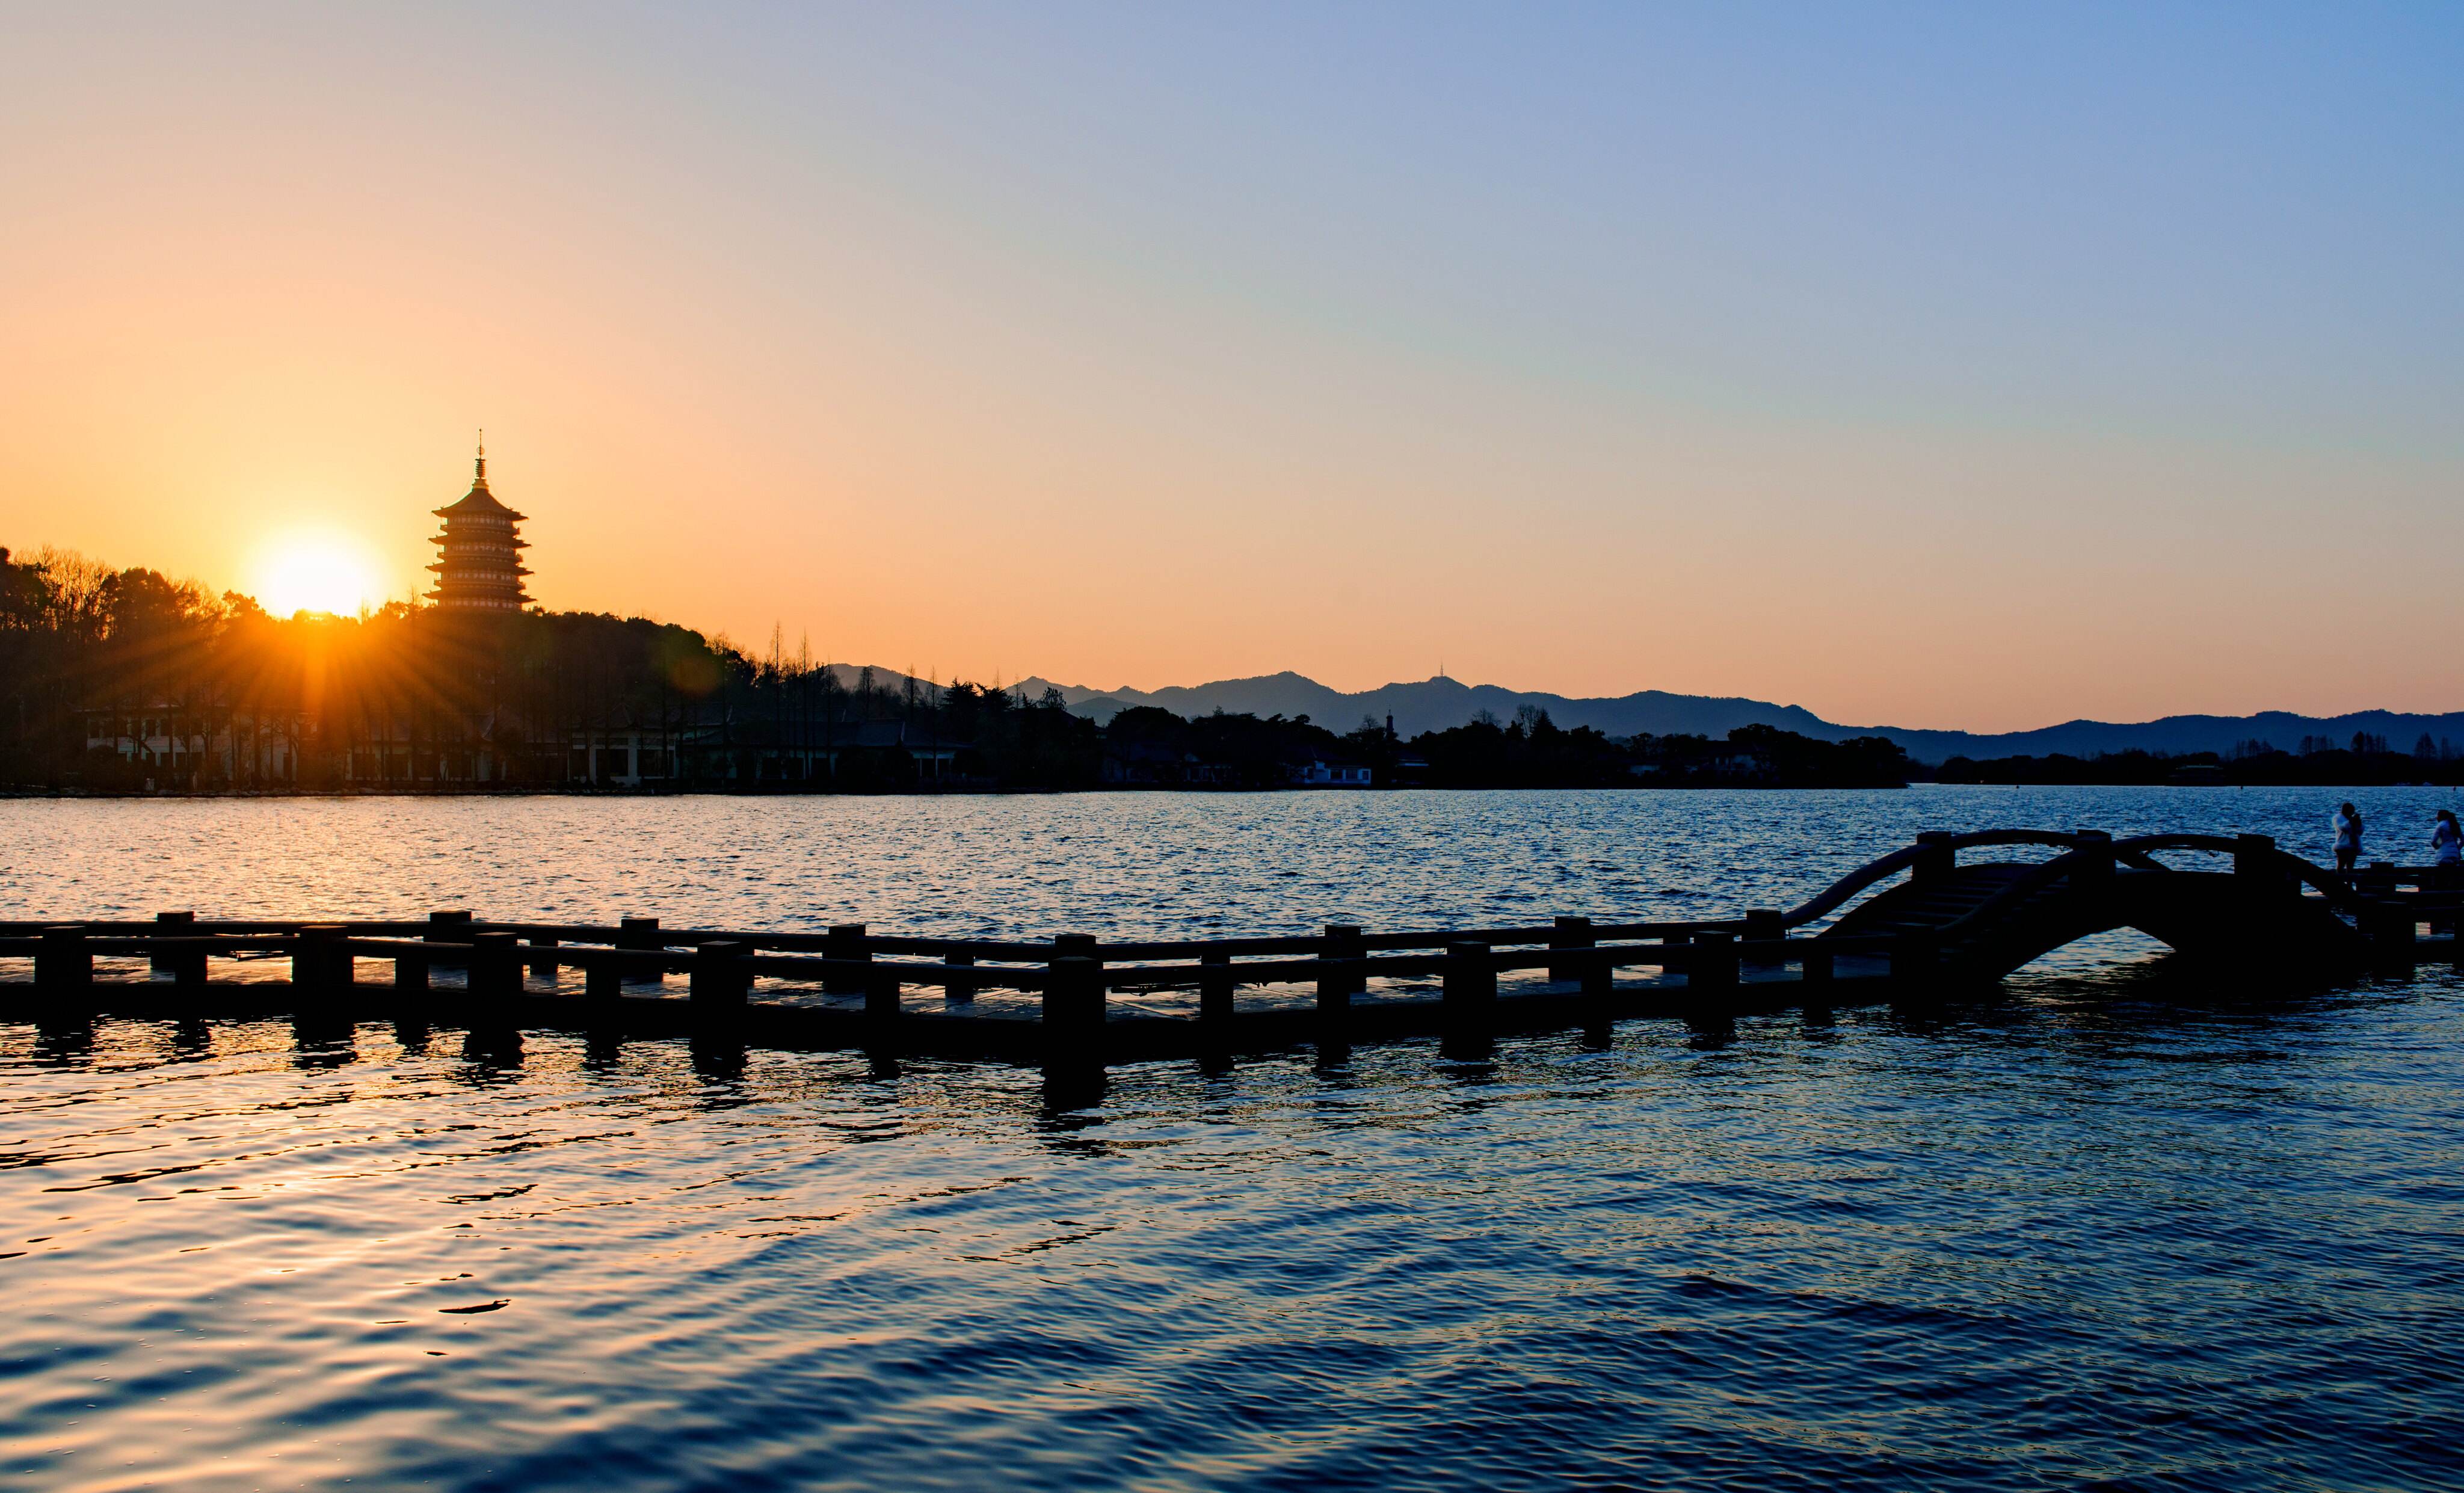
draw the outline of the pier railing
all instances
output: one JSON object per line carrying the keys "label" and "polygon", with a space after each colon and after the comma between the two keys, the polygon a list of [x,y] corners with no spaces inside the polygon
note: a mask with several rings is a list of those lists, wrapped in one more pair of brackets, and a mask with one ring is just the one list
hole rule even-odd
{"label": "pier railing", "polygon": [[[119,999],[175,1003],[207,991],[209,959],[289,960],[287,990],[294,1008],[438,1017],[451,1021],[601,1023],[638,1031],[723,1028],[750,1021],[792,1025],[815,1042],[915,1050],[1054,1051],[1072,1042],[1196,1050],[1420,1030],[1470,1035],[1538,1024],[1605,1021],[1652,998],[1690,1010],[1748,998],[1747,986],[1785,979],[1794,1003],[1824,1004],[1823,992],[1845,974],[1866,983],[1921,981],[1935,956],[1924,937],[1861,939],[1739,938],[1731,922],[1595,924],[1571,916],[1545,925],[1377,933],[1337,924],[1315,935],[1209,940],[1102,940],[1067,934],[1048,943],[879,936],[852,924],[815,933],[662,928],[645,918],[615,925],[486,923],[447,911],[423,922],[204,921],[174,913],[151,923],[0,924],[0,958],[33,958],[36,1003],[81,1005],[106,994],[97,961],[143,961],[154,978],[108,988]],[[1195,991],[1195,1009],[1166,1014],[1112,1002],[1114,992]],[[1684,977],[1646,993],[1617,983],[1617,972],[1639,968]],[[996,991],[1033,999],[979,1016],[976,996]],[[1265,1007],[1243,1004],[1241,992],[1272,985],[1286,994]],[[579,969],[582,990],[527,983]],[[1529,977],[1529,987],[1499,1002],[1500,977]],[[460,976],[450,985],[430,981],[438,970]],[[917,991],[942,998],[919,1007]],[[1761,933],[1777,915],[1751,919]]]}
{"label": "pier railing", "polygon": [[[1507,1005],[1551,1022],[1605,1020],[1649,999],[1686,1008],[1753,1003],[1756,990],[1818,1006],[1843,982],[1900,995],[1934,984],[1945,973],[1945,952],[2056,884],[2122,868],[2167,875],[2161,853],[2230,855],[2235,898],[2301,894],[2339,911],[2381,953],[2410,958],[2421,924],[2452,929],[2464,901],[2452,870],[2377,865],[2354,874],[2329,872],[2278,850],[2267,838],[2003,830],[1933,836],[1865,866],[1793,911],[1755,910],[1730,919],[1604,922],[1568,915],[1541,924],[1378,932],[1338,923],[1312,934],[1106,941],[1080,933],[1038,941],[876,934],[862,923],[795,931],[662,926],[654,917],[603,924],[483,921],[455,909],[416,920],[206,920],[181,911],[143,920],[0,921],[0,961],[32,960],[35,1006],[88,1003],[106,985],[117,999],[176,1003],[209,988],[212,961],[289,961],[287,988],[299,1005],[439,1014],[475,1023],[519,1018],[666,1029],[750,1020],[804,1023],[824,1039],[903,1044],[902,1030],[1015,1044],[1022,1029],[1049,1044],[1109,1026],[1196,1030],[1201,1046],[1265,1028],[1323,1038],[1356,1028],[1475,1030],[1498,1024],[1500,977],[1523,977]],[[1903,871],[1914,886],[1953,872],[1962,850],[2019,845],[2058,851],[1947,922],[1866,937],[1803,931]],[[1112,1001],[1113,995],[1195,991],[1195,1008]],[[1638,989],[1617,980],[1629,969],[1683,977]],[[2269,933],[2254,923],[2247,953],[2264,959]],[[1262,986],[1282,991],[1262,1007],[1240,997]],[[261,980],[215,983],[215,989],[281,988]],[[1027,997],[982,1011],[978,996]]]}
{"label": "pier railing", "polygon": [[[716,956],[735,961],[757,977],[815,984],[837,994],[890,982],[968,993],[988,988],[1041,992],[1076,960],[1088,961],[1107,989],[1134,990],[1328,981],[1336,978],[1439,977],[1471,957],[1491,973],[1540,971],[1569,981],[1598,971],[1642,966],[1716,972],[1728,963],[1822,965],[1839,955],[1887,955],[1882,940],[1793,940],[1777,933],[1776,912],[1734,920],[1606,924],[1567,916],[1543,926],[1473,928],[1383,934],[1336,924],[1321,934],[1195,940],[1103,940],[1066,934],[1047,942],[876,935],[854,924],[817,933],[659,927],[655,919],[629,919],[622,926],[482,921],[442,912],[426,921],[202,920],[169,913],[155,921],[0,922],[0,958],[140,958],[182,980],[201,980],[204,959],[291,958],[295,974],[313,980],[343,977],[317,963],[320,957],[390,962],[394,984],[420,989],[429,969],[484,970],[493,961],[546,977],[563,968],[620,982],[693,974]],[[1774,935],[1740,938],[1744,929]]]}

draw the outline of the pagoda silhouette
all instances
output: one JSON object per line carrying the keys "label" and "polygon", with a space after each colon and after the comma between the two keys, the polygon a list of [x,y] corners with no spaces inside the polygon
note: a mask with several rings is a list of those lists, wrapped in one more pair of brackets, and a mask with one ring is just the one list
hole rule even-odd
{"label": "pagoda silhouette", "polygon": [[440,560],[426,567],[437,576],[437,586],[427,595],[442,609],[517,612],[529,602],[521,579],[531,572],[519,562],[519,551],[527,546],[517,527],[526,516],[506,507],[490,492],[485,464],[484,432],[477,450],[473,484],[468,494],[456,502],[432,512],[443,520],[443,532],[431,539],[440,549]]}

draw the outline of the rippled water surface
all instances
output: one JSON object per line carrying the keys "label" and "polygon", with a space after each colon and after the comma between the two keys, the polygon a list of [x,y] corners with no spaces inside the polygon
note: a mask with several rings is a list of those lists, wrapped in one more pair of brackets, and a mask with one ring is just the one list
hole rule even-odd
{"label": "rippled water surface", "polygon": [[[1757,1018],[1722,1031],[1630,1021],[1602,1046],[1573,1037],[1507,1043],[1479,1064],[1413,1044],[1237,1065],[1124,1066],[1100,1089],[1049,1089],[1033,1070],[774,1053],[709,1070],[682,1044],[531,1038],[517,1054],[367,1024],[346,1034],[249,1022],[0,1026],[0,1486],[661,1487],[2453,1487],[2464,1432],[2464,998],[2447,972],[2322,989],[2223,987],[2124,934],[2095,941],[1951,1012]],[[2266,832],[2323,857],[2324,793],[2003,789],[1860,794],[1078,796],[1053,799],[0,803],[0,916],[422,911],[814,925],[857,917],[884,931],[1132,933],[1595,915],[1704,914],[1795,901],[1920,828],[2018,824]],[[2408,859],[2444,793],[2374,790],[2375,854]]]}

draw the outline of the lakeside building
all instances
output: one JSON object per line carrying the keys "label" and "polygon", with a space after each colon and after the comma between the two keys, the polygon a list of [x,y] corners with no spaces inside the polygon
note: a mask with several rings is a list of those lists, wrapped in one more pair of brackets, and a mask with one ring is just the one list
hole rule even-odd
{"label": "lakeside building", "polygon": [[639,726],[569,729],[563,754],[527,750],[517,721],[496,715],[469,721],[439,714],[355,714],[342,732],[322,732],[307,714],[196,708],[163,698],[141,706],[85,711],[84,743],[89,785],[123,791],[289,791],[305,785],[375,790],[441,791],[517,787],[652,789],[698,787],[777,787],[851,784],[909,788],[961,785],[977,781],[959,764],[974,744],[926,738],[901,720],[842,718],[810,726],[818,740],[762,720],[722,719],[680,727]]}
{"label": "lakeside building", "polygon": [[220,708],[200,709],[160,697],[136,707],[85,711],[85,748],[90,762],[97,757],[115,759],[123,779],[169,787],[190,787],[206,782],[288,787],[297,781],[301,718],[261,720],[255,716]]}
{"label": "lakeside building", "polygon": [[1356,763],[1312,758],[1309,763],[1297,765],[1291,769],[1290,781],[1297,786],[1330,786],[1367,787],[1371,785],[1372,773],[1368,766]]}
{"label": "lakeside building", "polygon": [[[1232,787],[1244,781],[1241,766],[1233,761],[1216,760],[1177,744],[1145,737],[1106,743],[1100,766],[1100,781],[1107,786]],[[1313,755],[1276,761],[1264,784],[1301,787],[1370,787],[1373,779],[1372,768],[1356,761]]]}
{"label": "lakeside building", "polygon": [[1209,762],[1176,743],[1147,739],[1131,739],[1108,743],[1100,765],[1101,780],[1106,786],[1230,786],[1237,779],[1234,770],[1226,764]]}
{"label": "lakeside building", "polygon": [[1727,742],[1705,742],[1696,737],[1664,738],[1638,747],[1648,755],[1626,769],[1634,779],[1683,779],[1707,777],[1724,781],[1761,782],[1776,779],[1778,767],[1768,749]]}
{"label": "lakeside building", "polygon": [[439,547],[440,559],[427,567],[437,576],[437,587],[427,594],[441,609],[518,613],[529,601],[521,580],[531,572],[520,563],[519,552],[529,545],[519,538],[518,526],[527,516],[508,508],[492,494],[487,477],[483,438],[477,450],[473,486],[460,500],[432,512],[443,520],[443,530],[430,540]]}
{"label": "lakeside building", "polygon": [[965,779],[957,765],[960,754],[973,750],[972,743],[919,738],[905,720],[843,718],[781,731],[773,722],[758,719],[707,723],[680,729],[645,728],[571,731],[565,772],[566,784],[644,789],[668,783],[779,786],[859,781],[918,787],[957,784]]}

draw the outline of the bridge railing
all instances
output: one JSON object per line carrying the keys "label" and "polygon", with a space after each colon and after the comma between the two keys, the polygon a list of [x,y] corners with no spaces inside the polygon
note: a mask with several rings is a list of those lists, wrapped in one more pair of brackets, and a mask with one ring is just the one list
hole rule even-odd
{"label": "bridge railing", "polygon": [[1903,872],[1935,865],[1948,870],[1960,850],[1991,846],[2032,845],[2072,850],[2083,842],[2079,833],[2022,829],[1999,829],[1954,834],[1947,833],[1922,835],[1918,844],[1880,858],[1847,874],[1816,896],[1782,914],[1782,923],[1791,929],[1813,923],[1839,909],[1859,893]]}
{"label": "bridge railing", "polygon": [[[1538,960],[1568,963],[1566,951],[1607,943],[1683,946],[1696,939],[1778,936],[1776,913],[1750,913],[1742,918],[1608,923],[1569,915],[1544,925],[1475,927],[1386,933],[1335,924],[1315,934],[1206,939],[1102,941],[1090,935],[1064,935],[1045,941],[880,935],[853,923],[820,932],[662,927],[655,918],[629,918],[617,925],[476,920],[465,911],[433,912],[428,920],[199,920],[187,913],[165,913],[152,920],[0,922],[0,958],[31,955],[41,936],[73,926],[97,953],[134,957],[167,938],[209,938],[220,942],[181,947],[241,959],[280,956],[307,930],[353,940],[413,939],[439,968],[459,968],[455,946],[508,937],[522,941],[524,959],[537,970],[652,968],[662,950],[672,961],[714,942],[737,945],[760,958],[760,970],[785,977],[800,971],[828,976],[835,985],[853,989],[850,973],[876,959],[903,960],[902,969],[954,968],[967,972],[953,978],[983,988],[1038,989],[1043,972],[1056,957],[1089,957],[1109,968],[1159,960],[1236,961],[1245,982],[1262,960],[1355,957],[1423,951],[1430,961],[1458,943],[1474,942],[1494,948],[1532,947]],[[363,944],[362,956],[384,957],[376,944]]]}
{"label": "bridge railing", "polygon": [[2128,845],[2149,853],[2167,850],[2186,850],[2255,857],[2251,865],[2237,864],[2237,868],[2255,874],[2261,864],[2295,882],[2310,887],[2340,911],[2359,912],[2367,899],[2358,894],[2350,879],[2277,847],[2271,838],[2262,836],[2227,836],[2192,833],[2163,833],[2134,837],[2116,845]]}
{"label": "bridge railing", "polygon": [[[948,955],[1027,963],[1041,962],[1081,934],[1029,941],[869,933],[864,924],[839,925],[825,932],[661,926],[657,918],[629,918],[618,926],[531,921],[476,920],[467,913],[442,912],[425,921],[319,919],[198,921],[186,914],[160,914],[156,920],[0,919],[0,940],[31,938],[54,927],[76,926],[92,937],[149,937],[167,934],[232,937],[295,934],[304,928],[341,927],[351,937],[413,937],[455,942],[476,933],[506,933],[550,944],[606,944],[621,947],[690,947],[713,940],[730,940],[773,953],[839,953],[849,948],[881,955]],[[1552,944],[1573,933],[1598,939],[1667,939],[1716,932],[1741,935],[1757,924],[1751,914],[1740,918],[1607,922],[1565,916],[1544,925],[1489,926],[1375,933],[1334,924],[1322,933],[1169,940],[1106,940],[1100,946],[1113,958],[1199,957],[1212,953],[1243,956],[1313,954],[1355,942],[1371,949],[1440,948],[1466,939],[1497,944]]]}
{"label": "bridge railing", "polygon": [[2083,837],[2080,845],[2032,868],[1939,932],[1946,944],[1958,944],[2006,920],[2011,912],[2056,883],[2096,871],[2108,873],[2115,867],[2125,843],[2143,853],[2161,847],[2134,842],[2115,842],[2093,837]]}
{"label": "bridge railing", "polygon": [[[1219,947],[1195,961],[1108,962],[1124,948],[1067,944],[1037,967],[990,967],[970,962],[762,953],[737,940],[707,940],[689,951],[521,940],[510,932],[464,924],[451,939],[362,934],[343,924],[305,924],[287,930],[229,933],[51,925],[34,937],[0,936],[0,955],[33,958],[37,998],[76,999],[94,991],[97,958],[143,958],[173,973],[175,993],[202,989],[209,957],[288,957],[292,996],[313,1009],[341,1010],[334,1002],[350,992],[380,993],[361,977],[362,962],[390,963],[393,996],[438,1003],[446,1014],[478,1023],[511,1020],[514,999],[572,1001],[571,990],[529,991],[522,977],[579,968],[585,977],[578,1013],[607,1010],[679,974],[689,980],[687,1010],[699,1019],[750,1007],[757,982],[861,994],[863,1019],[879,1026],[913,1015],[902,1003],[913,987],[938,988],[957,1015],[982,990],[1007,990],[1041,997],[1040,1024],[1066,1027],[1104,1021],[1109,992],[1196,989],[1199,1023],[1230,1020],[1242,985],[1315,983],[1314,1007],[1321,1015],[1345,1013],[1371,979],[1436,979],[1443,1008],[1492,1002],[1499,975],[1538,973],[1577,989],[1541,998],[1597,1002],[1615,997],[1617,971],[1650,967],[1685,976],[1677,999],[1698,1001],[1750,982],[1744,972],[1793,966],[1804,984],[1834,980],[1843,960],[1877,961],[1867,972],[1917,978],[1933,969],[1934,946],[1924,938],[1739,940],[1722,932],[1657,942],[1592,942],[1533,949],[1501,948],[1472,937],[1453,940],[1438,953],[1371,954],[1358,945],[1340,954],[1238,961]],[[434,990],[429,976],[438,969],[461,972],[459,988]]]}

